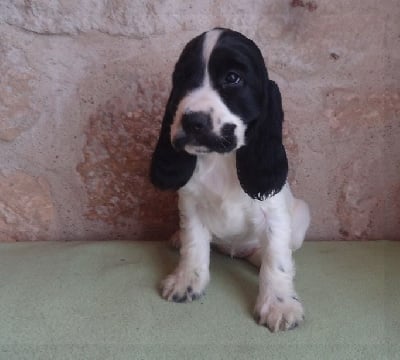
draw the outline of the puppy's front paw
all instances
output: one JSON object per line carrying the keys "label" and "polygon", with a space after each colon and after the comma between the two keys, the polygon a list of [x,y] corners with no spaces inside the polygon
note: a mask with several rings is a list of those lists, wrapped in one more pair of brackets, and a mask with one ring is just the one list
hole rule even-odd
{"label": "puppy's front paw", "polygon": [[296,295],[286,297],[270,296],[259,296],[255,308],[255,317],[257,322],[261,325],[267,326],[270,331],[273,332],[289,330],[296,328],[304,319],[304,312],[302,304]]}
{"label": "puppy's front paw", "polygon": [[193,269],[187,270],[177,269],[174,273],[170,274],[161,284],[161,294],[163,298],[169,301],[180,302],[189,302],[197,299],[201,297],[209,280],[209,271]]}

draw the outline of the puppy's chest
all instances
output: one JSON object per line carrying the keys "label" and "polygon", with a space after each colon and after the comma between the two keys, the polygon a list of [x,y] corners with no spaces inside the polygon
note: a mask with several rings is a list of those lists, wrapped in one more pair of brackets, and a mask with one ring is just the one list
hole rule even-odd
{"label": "puppy's chest", "polygon": [[205,159],[200,160],[193,176],[188,185],[188,189],[196,204],[196,209],[202,221],[211,231],[216,236],[222,238],[241,236],[249,232],[252,226],[253,213],[256,211],[255,205],[251,198],[244,193],[237,178],[235,157],[231,155],[210,155]]}

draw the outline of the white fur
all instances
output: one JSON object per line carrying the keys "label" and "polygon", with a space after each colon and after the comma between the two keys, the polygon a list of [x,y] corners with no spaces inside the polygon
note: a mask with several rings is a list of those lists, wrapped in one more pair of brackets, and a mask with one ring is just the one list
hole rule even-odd
{"label": "white fur", "polygon": [[[288,184],[277,194],[263,201],[254,200],[244,193],[237,179],[235,153],[225,155],[213,154],[199,156],[195,172],[189,182],[179,190],[179,208],[181,216],[180,232],[181,258],[178,268],[163,284],[163,296],[170,300],[175,293],[183,294],[189,285],[195,294],[202,294],[209,280],[209,262],[210,242],[214,243],[233,256],[252,253],[247,258],[260,267],[259,295],[256,304],[255,311],[261,324],[265,324],[273,331],[290,329],[300,323],[303,317],[303,310],[293,286],[295,272],[291,251],[300,247],[310,220],[308,207],[303,201],[293,197]],[[186,300],[191,300],[189,293]]]}
{"label": "white fur", "polygon": [[[301,246],[310,221],[308,206],[304,201],[294,198],[287,183],[280,192],[261,201],[253,199],[244,192],[238,180],[236,166],[236,153],[222,154],[213,153],[201,154],[201,149],[185,149],[198,155],[196,168],[189,182],[179,190],[180,229],[181,255],[178,267],[163,283],[162,296],[168,300],[183,301],[191,301],[203,292],[210,278],[209,269],[210,243],[212,242],[232,256],[246,256],[251,262],[260,267],[259,282],[259,293],[256,303],[255,310],[259,323],[267,326],[273,331],[286,330],[294,327],[303,320],[303,309],[293,286],[295,270],[291,252]],[[237,124],[238,147],[244,144],[244,126],[240,119],[230,112],[217,93],[210,87],[207,72],[203,85],[186,96],[180,103],[171,129],[172,137],[180,130],[180,117],[186,112],[212,109],[214,129],[218,129],[218,118],[222,123],[229,122]],[[214,31],[207,34],[203,53],[207,60],[220,34]]]}

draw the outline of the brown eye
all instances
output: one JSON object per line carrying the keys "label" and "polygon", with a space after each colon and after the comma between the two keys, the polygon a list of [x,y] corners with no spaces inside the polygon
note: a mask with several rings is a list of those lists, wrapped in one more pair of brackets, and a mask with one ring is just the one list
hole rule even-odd
{"label": "brown eye", "polygon": [[225,83],[229,85],[235,85],[240,83],[241,79],[241,78],[237,73],[233,72],[229,72],[226,76],[225,79]]}

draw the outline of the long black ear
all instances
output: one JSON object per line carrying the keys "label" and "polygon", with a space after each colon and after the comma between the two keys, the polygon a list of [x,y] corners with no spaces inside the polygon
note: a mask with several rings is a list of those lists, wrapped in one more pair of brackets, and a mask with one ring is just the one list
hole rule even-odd
{"label": "long black ear", "polygon": [[[205,32],[190,41],[184,48],[176,64],[172,78],[173,86],[166,108],[163,120],[160,135],[152,159],[150,173],[151,180],[154,185],[164,190],[176,190],[183,186],[188,182],[194,171],[197,157],[182,151],[177,151],[172,147],[170,135],[171,126],[178,103],[187,92],[199,86],[203,80],[204,68],[202,53],[202,48]],[[198,69],[194,73],[193,69]]]}
{"label": "long black ear", "polygon": [[263,111],[259,118],[252,124],[250,124],[246,132],[246,144],[237,150],[236,159],[237,172],[240,183],[244,191],[251,197],[255,199],[262,200],[279,192],[286,182],[288,170],[288,163],[285,150],[282,141],[282,133],[283,113],[281,95],[277,84],[271,80],[267,80],[266,98]]}
{"label": "long black ear", "polygon": [[165,112],[158,141],[151,160],[150,175],[151,182],[157,187],[163,190],[176,190],[185,185],[192,175],[196,165],[196,156],[194,156],[182,151],[178,152],[172,147],[170,135],[170,130],[176,108],[176,97],[173,89],[168,101]]}

